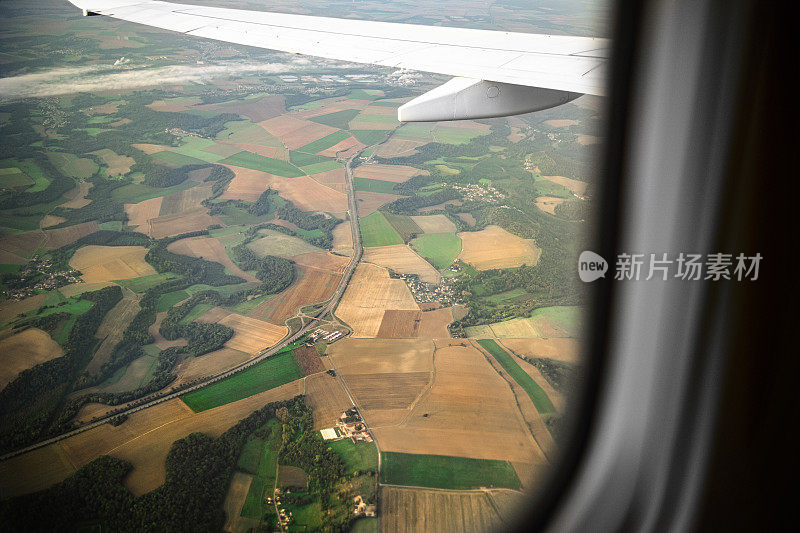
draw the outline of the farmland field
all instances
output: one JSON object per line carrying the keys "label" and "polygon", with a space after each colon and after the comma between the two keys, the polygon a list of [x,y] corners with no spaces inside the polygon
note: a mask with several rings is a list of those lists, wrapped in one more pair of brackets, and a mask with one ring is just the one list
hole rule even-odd
{"label": "farmland field", "polygon": [[478,340],[478,343],[494,357],[517,383],[522,387],[531,399],[539,412],[542,414],[554,413],[555,409],[552,403],[545,392],[517,363],[511,355],[497,344],[494,340],[488,339]]}
{"label": "farmland field", "polygon": [[541,251],[532,240],[518,237],[497,226],[488,226],[479,232],[465,232],[457,234],[461,237],[463,245],[459,258],[469,263],[479,270],[486,270],[496,268],[512,268],[526,264],[530,266],[537,264]]}
{"label": "farmland field", "polygon": [[36,328],[30,328],[0,340],[0,390],[17,376],[20,372],[36,365],[63,355],[63,349],[45,332]]}
{"label": "farmland field", "polygon": [[412,217],[405,215],[400,215],[384,212],[384,215],[386,219],[395,229],[401,236],[405,242],[407,242],[417,235],[423,233],[423,231],[418,224],[414,221]]}
{"label": "farmland field", "polygon": [[520,482],[513,468],[508,462],[436,455],[429,455],[383,452],[382,458],[381,481],[386,484],[462,490],[484,487],[491,488],[503,488],[520,489]]}
{"label": "farmland field", "polygon": [[446,268],[458,257],[461,252],[462,240],[452,233],[431,233],[420,236],[411,241],[411,246],[424,258],[428,260],[438,269],[442,269]]}
{"label": "farmland field", "polygon": [[152,266],[146,262],[144,258],[147,251],[143,246],[118,246],[114,247],[90,245],[81,248],[70,258],[70,265],[74,268],[81,271],[83,280],[88,283],[109,281],[136,278],[157,274]]}
{"label": "farmland field", "polygon": [[[258,461],[249,461],[248,470],[255,474],[241,510],[242,517],[261,520],[263,514],[264,501],[267,494],[272,494],[272,490],[276,484],[276,479],[278,455],[278,449],[280,445],[281,430],[280,425],[276,419],[271,419],[267,426],[271,431],[269,437],[266,441],[252,437],[248,444],[251,448],[260,448]],[[254,470],[250,470],[253,466],[257,466]]]}
{"label": "farmland field", "polygon": [[381,180],[355,177],[354,180],[354,185],[356,190],[361,191],[376,192],[389,194],[393,194],[394,192],[395,183]]}
{"label": "farmland field", "polygon": [[265,229],[259,231],[259,234],[264,236],[247,244],[247,247],[260,256],[270,255],[288,258],[298,255],[308,253],[318,252],[321,250],[301,239],[275,231]]}
{"label": "farmland field", "polygon": [[279,176],[290,178],[294,178],[306,174],[291,163],[271,158],[258,155],[250,152],[242,151],[218,162],[221,164],[231,165],[269,173]]}
{"label": "farmland field", "polygon": [[361,471],[376,470],[378,463],[378,453],[375,444],[361,441],[354,443],[349,438],[337,441],[331,442],[329,446],[343,458],[347,472],[352,473],[356,471]]}
{"label": "farmland field", "polygon": [[364,250],[363,260],[383,267],[390,268],[394,271],[399,273],[414,274],[418,275],[422,281],[436,284],[440,282],[441,277],[439,273],[431,264],[426,261],[407,245],[403,244],[395,244],[397,245],[369,247]]}
{"label": "farmland field", "polygon": [[332,427],[341,413],[352,407],[352,404],[336,378],[326,373],[308,376],[305,381],[307,404],[311,407],[314,420],[314,429],[319,430],[325,428]]}
{"label": "farmland field", "polygon": [[386,219],[382,213],[378,211],[360,219],[360,224],[363,242],[363,247],[384,246],[398,244],[402,244],[403,240],[400,236]]}
{"label": "farmland field", "polygon": [[288,383],[303,377],[302,371],[295,360],[291,351],[283,351],[231,377],[198,390],[182,396],[181,400],[195,412],[200,412],[243,399]]}

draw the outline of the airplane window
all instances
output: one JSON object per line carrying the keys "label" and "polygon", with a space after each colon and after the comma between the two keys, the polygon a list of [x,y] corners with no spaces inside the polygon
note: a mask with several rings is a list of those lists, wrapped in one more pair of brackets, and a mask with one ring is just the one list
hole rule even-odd
{"label": "airplane window", "polygon": [[[184,0],[179,5],[75,0],[8,1],[0,4],[0,522],[12,530],[53,529],[283,531],[507,531],[547,482],[569,442],[569,412],[581,386],[587,283],[618,268],[589,251],[602,131],[610,13],[607,1],[349,0]],[[546,35],[540,38],[475,30]]]}

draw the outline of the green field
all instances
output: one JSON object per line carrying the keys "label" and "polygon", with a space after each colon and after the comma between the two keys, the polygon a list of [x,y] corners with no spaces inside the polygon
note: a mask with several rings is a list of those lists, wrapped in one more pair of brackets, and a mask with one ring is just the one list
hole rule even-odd
{"label": "green field", "polygon": [[138,203],[145,200],[163,196],[189,189],[197,185],[194,181],[187,179],[181,183],[172,187],[164,188],[151,187],[147,185],[132,183],[118,188],[112,191],[111,195],[114,200],[124,203]]}
{"label": "green field", "polygon": [[25,190],[25,192],[38,192],[47,188],[51,181],[44,173],[39,166],[35,164],[32,160],[18,160],[13,159],[9,160],[3,160],[0,164],[5,167],[14,167],[32,179],[34,183],[32,186]]}
{"label": "green field", "polygon": [[477,342],[492,355],[501,365],[515,381],[519,384],[532,400],[537,410],[542,414],[546,414],[556,412],[554,407],[544,390],[518,365],[513,356],[501,347],[492,339],[482,339]]}
{"label": "green field", "polygon": [[0,189],[10,189],[17,188],[22,189],[31,185],[35,182],[32,180],[17,167],[8,167],[4,168],[0,168]]}
{"label": "green field", "polygon": [[360,226],[364,247],[384,246],[403,243],[403,239],[395,230],[380,211],[376,211],[370,215],[360,219]]}
{"label": "green field", "polygon": [[334,441],[329,446],[343,458],[348,475],[357,471],[372,471],[377,470],[378,460],[378,453],[375,443],[360,442],[354,443],[349,439],[342,439],[344,440]]}
{"label": "green field", "polygon": [[184,289],[163,294],[159,298],[156,305],[156,312],[165,312],[179,302],[189,298],[189,294]]}
{"label": "green field", "polygon": [[378,533],[378,518],[368,518],[361,518],[352,523],[350,530],[350,533]]}
{"label": "green field", "polygon": [[281,441],[281,427],[276,419],[272,419],[265,425],[272,430],[267,441],[252,437],[248,441],[237,463],[237,467],[254,475],[240,515],[244,517],[260,520],[264,514],[265,498],[273,493],[276,483],[278,453]]}
{"label": "green field", "polygon": [[155,162],[168,166],[175,167],[179,167],[189,165],[200,165],[205,163],[205,161],[179,153],[175,151],[166,150],[152,154],[151,157]]}
{"label": "green field", "polygon": [[434,127],[434,123],[405,123],[396,132],[395,137],[402,139],[430,142],[433,138],[431,131]]}
{"label": "green field", "polygon": [[434,138],[436,142],[451,144],[466,144],[472,141],[472,139],[489,134],[489,130],[485,131],[474,129],[466,129],[445,127],[447,128],[435,128],[432,132]]}
{"label": "green field", "polygon": [[246,398],[301,378],[303,374],[292,353],[290,350],[281,352],[231,377],[180,397],[193,411],[198,412]]}
{"label": "green field", "polygon": [[287,162],[258,155],[250,152],[242,151],[218,162],[224,164],[242,167],[265,172],[284,177],[291,178],[298,177],[306,174],[295,166]]}
{"label": "green field", "polygon": [[423,235],[411,241],[411,246],[423,257],[430,262],[438,269],[443,269],[448,267],[455,259],[461,251],[461,239],[452,233],[432,233]]}
{"label": "green field", "polygon": [[422,229],[417,224],[410,216],[404,215],[399,215],[388,213],[384,213],[384,215],[387,220],[401,236],[405,241],[409,241],[414,235],[418,235],[423,233]]}
{"label": "green field", "polygon": [[579,337],[583,328],[583,321],[582,323],[583,313],[581,307],[577,306],[553,306],[551,307],[545,307],[534,310],[531,315],[531,318],[545,318],[557,327],[566,331],[572,337]]}
{"label": "green field", "polygon": [[191,311],[182,319],[180,321],[181,324],[190,324],[208,311],[212,309],[215,305],[207,303],[199,303],[193,307]]}
{"label": "green field", "polygon": [[243,120],[225,123],[226,129],[217,134],[216,139],[236,143],[254,144],[275,147],[282,147],[281,141],[267,132],[264,128],[253,123],[249,120]]}
{"label": "green field", "polygon": [[550,196],[568,199],[576,197],[571,191],[561,185],[560,185],[543,178],[540,180],[536,180],[533,186],[535,196]]}
{"label": "green field", "polygon": [[182,276],[169,272],[165,273],[161,273],[124,280],[115,280],[114,282],[137,293],[145,292],[151,288],[170,280],[178,279]]}
{"label": "green field", "polygon": [[362,123],[378,123],[385,124],[393,126],[399,124],[396,116],[389,115],[367,114],[366,112],[359,115],[353,122],[353,124]]}
{"label": "green field", "polygon": [[70,177],[86,179],[92,176],[98,169],[98,165],[90,159],[86,158],[78,158],[76,155],[62,152],[48,152],[47,155],[52,164],[63,174]]}
{"label": "green field", "polygon": [[289,159],[291,164],[300,167],[323,163],[330,161],[330,158],[316,155],[312,153],[307,153],[293,150],[289,152]]}
{"label": "green field", "polygon": [[392,182],[381,180],[366,178],[355,177],[354,180],[355,191],[363,191],[384,193],[391,194],[396,194],[394,188],[396,184]]}
{"label": "green field", "polygon": [[389,133],[392,131],[389,130],[353,130],[352,133],[355,138],[362,143],[368,146],[384,141]]}
{"label": "green field", "polygon": [[299,148],[297,151],[306,153],[315,154],[318,152],[326,150],[347,139],[351,136],[347,131],[338,131],[321,138],[306,145]]}
{"label": "green field", "polygon": [[387,484],[461,490],[466,490],[484,487],[520,489],[520,482],[512,466],[507,461],[488,460],[436,455],[409,454],[393,452],[382,452],[381,482]]}
{"label": "green field", "polygon": [[360,110],[354,110],[348,109],[332,113],[309,118],[308,120],[340,129],[345,130],[349,128],[349,122],[359,114]]}
{"label": "green field", "polygon": [[224,157],[224,156],[217,154],[213,154],[202,149],[217,144],[209,139],[194,137],[184,137],[182,140],[183,143],[180,147],[170,150],[174,153],[176,153],[203,161],[207,163],[213,163]]}
{"label": "green field", "polygon": [[385,93],[381,90],[377,89],[355,89],[349,93],[348,98],[353,99],[369,100],[373,100],[384,97]]}
{"label": "green field", "polygon": [[310,175],[329,171],[337,169],[342,168],[342,165],[334,159],[331,159],[326,161],[309,165],[303,166],[302,169],[305,173]]}

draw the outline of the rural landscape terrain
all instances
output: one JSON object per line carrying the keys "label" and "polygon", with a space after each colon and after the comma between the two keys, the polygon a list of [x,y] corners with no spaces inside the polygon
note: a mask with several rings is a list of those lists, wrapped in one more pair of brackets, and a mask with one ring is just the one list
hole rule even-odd
{"label": "rural landscape terrain", "polygon": [[[521,506],[542,486],[562,447],[569,399],[579,382],[583,299],[574,269],[592,204],[601,101],[589,96],[541,113],[491,120],[400,124],[396,108],[445,79],[424,74],[313,60],[176,35],[101,17],[84,18],[67,2],[48,0],[34,4],[0,2],[0,366],[0,520],[11,530],[69,528],[258,531],[489,531],[513,525]],[[595,34],[605,14],[578,1],[531,6],[514,0],[491,2],[281,2],[269,2],[278,11],[401,22],[582,35]],[[262,3],[242,1],[231,5],[254,9]]]}

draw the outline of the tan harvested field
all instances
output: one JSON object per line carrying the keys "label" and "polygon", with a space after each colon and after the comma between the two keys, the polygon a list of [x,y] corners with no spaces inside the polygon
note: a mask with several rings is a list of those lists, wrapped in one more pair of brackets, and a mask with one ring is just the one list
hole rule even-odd
{"label": "tan harvested field", "polygon": [[211,376],[230,369],[253,358],[254,355],[238,350],[230,348],[222,348],[222,349],[211,352],[198,357],[189,357],[177,364],[174,370],[177,378],[174,382],[170,383],[169,387],[177,386],[194,380]]}
{"label": "tan harvested field", "polygon": [[56,444],[38,449],[12,459],[0,462],[0,500],[5,500],[12,497],[38,491],[58,483],[74,472],[75,468],[60,446]]}
{"label": "tan harvested field", "polygon": [[541,196],[536,198],[536,206],[541,210],[550,214],[555,215],[555,208],[566,200],[563,198],[545,196]]}
{"label": "tan harvested field", "polygon": [[343,376],[359,407],[367,417],[369,412],[379,410],[405,410],[411,405],[429,384],[431,377],[431,372],[402,372],[404,373],[356,374]]}
{"label": "tan harvested field", "polygon": [[547,125],[558,128],[562,127],[566,127],[579,124],[579,122],[574,120],[566,119],[555,119],[551,120],[544,121]]}
{"label": "tan harvested field", "polygon": [[428,170],[421,170],[413,167],[400,165],[374,164],[367,164],[358,166],[354,171],[354,177],[373,179],[397,183],[401,183],[406,181],[416,175],[429,175]]}
{"label": "tan harvested field", "polygon": [[363,261],[373,263],[383,267],[390,268],[397,273],[418,274],[421,280],[430,283],[438,284],[441,280],[441,275],[433,266],[415,252],[410,246],[403,244],[365,248],[363,257]]}
{"label": "tan harvested field", "polygon": [[225,192],[221,197],[223,199],[235,199],[253,202],[257,200],[260,195],[269,188],[272,178],[276,177],[268,173],[236,166],[224,165],[234,172],[235,176],[228,186]]}
{"label": "tan harvested field", "polygon": [[449,338],[450,336],[447,326],[453,321],[452,308],[440,308],[435,310],[425,311],[405,311],[387,310],[384,314],[377,337],[382,338]]}
{"label": "tan harvested field", "polygon": [[[0,264],[12,264],[23,265],[27,262],[27,258],[12,252],[6,250],[2,248],[0,248]],[[2,239],[0,236],[0,246],[4,244]]]}
{"label": "tan harvested field", "polygon": [[226,249],[218,239],[210,237],[191,237],[193,238],[182,239],[169,244],[167,248],[170,252],[183,255],[200,258],[222,264],[225,268],[233,274],[250,282],[259,282],[258,279],[244,271],[233,262],[228,255]]}
{"label": "tan harvested field", "polygon": [[471,213],[457,213],[458,217],[465,222],[470,226],[475,226],[476,222],[476,221],[474,217]]}
{"label": "tan harvested field", "polygon": [[477,269],[484,270],[499,268],[512,268],[526,264],[530,266],[537,263],[541,254],[541,249],[537,247],[532,239],[523,239],[508,232],[498,226],[491,225],[478,232],[463,232],[458,234],[462,241],[462,250],[458,258],[471,264]]}
{"label": "tan harvested field", "polygon": [[48,333],[36,328],[30,328],[0,340],[0,390],[16,378],[19,373],[36,365],[63,355],[63,351],[60,345],[53,340]]}
{"label": "tan harvested field", "polygon": [[378,333],[383,317],[384,311],[391,309],[398,310],[418,310],[419,308],[404,281],[399,279],[390,279],[387,269],[368,263],[361,263],[356,269],[335,314],[354,330],[353,337],[375,337]]}
{"label": "tan harvested field", "polygon": [[346,221],[336,226],[332,231],[333,239],[332,252],[346,256],[351,257],[353,253],[353,239],[350,222]]}
{"label": "tan harvested field", "polygon": [[50,227],[66,222],[66,218],[48,214],[44,216],[40,222],[40,228],[46,228]]}
{"label": "tan harvested field", "polygon": [[44,231],[38,230],[29,232],[20,234],[11,234],[0,235],[0,250],[2,253],[4,262],[16,264],[25,264],[37,249],[42,247],[45,241]]}
{"label": "tan harvested field", "polygon": [[124,208],[128,218],[128,225],[135,227],[139,227],[144,226],[145,232],[149,228],[148,224],[150,220],[158,217],[161,209],[161,205],[163,201],[164,197],[157,197],[134,204],[125,204]]}
{"label": "tan harvested field", "polygon": [[163,350],[170,347],[177,346],[185,346],[189,343],[183,338],[172,340],[167,340],[160,334],[159,329],[161,324],[167,315],[166,311],[157,313],[155,322],[148,328],[148,332],[154,337],[154,344],[159,348]]}
{"label": "tan harvested field", "polygon": [[62,228],[43,230],[45,236],[45,240],[41,247],[50,250],[56,249],[74,242],[80,238],[95,232],[99,230],[99,226],[96,222],[92,221]]}
{"label": "tan harvested field", "polygon": [[151,155],[156,153],[165,151],[169,151],[172,147],[164,145],[160,145],[144,143],[138,144],[132,144],[133,147],[143,152],[148,155]]}
{"label": "tan harvested field", "polygon": [[409,453],[422,453],[515,461],[523,463],[543,464],[547,461],[530,431],[509,385],[492,367],[482,352],[461,339],[434,340],[437,348],[434,357],[435,371],[433,384],[415,403],[410,413],[399,424],[376,427],[367,417],[382,450]]}
{"label": "tan harvested field", "polygon": [[586,146],[601,143],[601,138],[596,136],[590,135],[578,135],[576,142],[582,146]]}
{"label": "tan harvested field", "polygon": [[443,233],[456,232],[457,229],[454,223],[448,219],[446,215],[440,214],[435,215],[431,215],[411,216],[412,220],[422,229],[424,233]]}
{"label": "tan harvested field", "polygon": [[293,231],[297,230],[298,226],[288,221],[277,218],[275,218],[270,221],[270,223],[277,225],[282,226]]}
{"label": "tan harvested field", "polygon": [[[165,458],[173,442],[193,432],[202,432],[215,438],[240,420],[269,402],[292,398],[302,392],[302,379],[236,402],[195,414],[179,399],[170,400],[131,415],[125,423],[117,427],[106,424],[79,434],[37,451],[21,455],[0,464],[5,473],[0,479],[0,493],[5,494],[20,494],[43,489],[60,480],[70,473],[68,464],[77,469],[104,454],[127,460],[133,465],[133,469],[124,479],[125,486],[136,496],[149,492],[163,483],[165,479]],[[67,461],[51,461],[59,452],[58,447],[67,455]]]}
{"label": "tan harvested field", "polygon": [[558,412],[563,413],[566,405],[564,396],[556,390],[553,387],[536,367],[520,358],[516,358],[516,361],[521,368],[540,386],[551,401]]}
{"label": "tan harvested field", "polygon": [[384,193],[361,191],[357,191],[356,196],[358,204],[358,215],[362,218],[376,211],[381,207],[403,197],[398,195]]}
{"label": "tan harvested field", "polygon": [[345,170],[342,168],[315,174],[309,176],[319,183],[339,192],[346,193]]}
{"label": "tan harvested field", "polygon": [[308,482],[308,478],[305,472],[301,468],[283,465],[279,466],[278,480],[280,487],[286,488],[291,487],[307,487]]}
{"label": "tan harvested field", "polygon": [[465,328],[468,336],[475,338],[485,338],[489,337],[504,338],[535,338],[542,337],[542,334],[531,318],[516,318],[496,323]]}
{"label": "tan harvested field", "polygon": [[431,206],[427,206],[419,209],[420,212],[427,212],[441,210],[445,209],[445,206],[450,205],[458,206],[460,207],[463,203],[459,200],[447,200],[445,202]]}
{"label": "tan harvested field", "polygon": [[418,151],[416,149],[425,144],[425,142],[410,140],[393,138],[385,143],[380,145],[375,152],[375,155],[385,158],[402,157],[412,155]]}
{"label": "tan harvested field", "polygon": [[315,431],[328,427],[332,427],[341,413],[350,408],[352,404],[336,378],[326,373],[322,373],[309,376],[305,379],[305,388],[306,402],[312,409]]}
{"label": "tan harvested field", "polygon": [[228,156],[233,155],[242,151],[248,151],[262,156],[285,161],[289,161],[289,152],[284,146],[267,146],[255,144],[243,143],[222,143],[203,149],[208,152]]}
{"label": "tan harvested field", "polygon": [[327,270],[299,266],[296,270],[296,280],[293,285],[281,293],[271,298],[252,310],[248,315],[260,319],[275,323],[282,323],[289,318],[295,315],[299,307],[326,300],[330,298],[335,290],[341,275]]}
{"label": "tan harvested field", "polygon": [[326,371],[323,364],[322,365],[321,358],[314,346],[303,345],[294,349],[294,354],[297,361],[303,371],[304,375],[308,376]]}
{"label": "tan harvested field", "polygon": [[329,157],[348,157],[353,153],[361,150],[367,146],[352,136],[325,150],[317,152],[318,155]]}
{"label": "tan harvested field", "polygon": [[189,98],[181,98],[180,101],[174,101],[156,100],[147,106],[154,110],[162,112],[177,112],[186,111],[193,108],[194,105],[201,103],[201,99],[198,97],[191,97]]}
{"label": "tan harvested field", "polygon": [[222,324],[233,329],[235,334],[224,346],[254,355],[274,345],[288,333],[288,328],[228,311],[216,306],[198,318],[199,321]]}
{"label": "tan harvested field", "polygon": [[339,130],[332,127],[287,115],[282,115],[257,123],[269,133],[279,138],[287,148],[291,150],[299,148]]}
{"label": "tan harvested field", "polygon": [[212,195],[212,184],[201,185],[163,197],[159,214],[159,216],[165,216],[178,214],[202,208],[202,202]]}
{"label": "tan harvested field", "polygon": [[233,475],[223,506],[226,516],[226,520],[222,531],[229,533],[245,533],[258,525],[258,521],[239,516],[243,506],[253,478],[251,475],[236,471]]}
{"label": "tan harvested field", "polygon": [[580,340],[572,338],[504,338],[498,341],[505,347],[521,357],[542,358],[547,358],[570,363],[580,363]]}
{"label": "tan harvested field", "polygon": [[212,104],[196,105],[194,109],[203,110],[235,113],[247,117],[253,122],[258,122],[272,118],[282,114],[286,112],[284,105],[284,95],[267,95],[262,98],[254,100],[227,102]]}
{"label": "tan harvested field", "polygon": [[[214,217],[209,216],[205,207],[197,210],[176,215],[164,216],[154,219],[149,222],[149,232],[143,231],[154,238],[158,239],[170,236],[176,236],[181,234],[206,228],[212,225],[221,224],[221,221]],[[136,231],[142,231],[138,227]]]}
{"label": "tan harvested field", "polygon": [[87,245],[77,250],[70,260],[70,265],[74,268],[81,271],[83,280],[88,283],[109,281],[134,278],[158,273],[153,267],[145,261],[146,248],[142,246],[107,246]]}
{"label": "tan harvested field", "polygon": [[450,337],[449,331],[447,327],[454,320],[452,308],[441,308],[439,309],[422,312],[420,326],[418,330],[418,337],[423,338],[446,338]]}
{"label": "tan harvested field", "polygon": [[114,114],[118,112],[119,106],[127,103],[127,100],[120,103],[108,103],[90,107],[82,111],[88,115],[105,114]]}
{"label": "tan harvested field", "polygon": [[397,123],[394,124],[376,121],[375,122],[357,121],[351,121],[349,125],[351,130],[390,130],[394,129],[397,125]]}
{"label": "tan harvested field", "polygon": [[291,257],[300,266],[324,270],[337,274],[341,274],[349,263],[347,259],[333,254],[326,251],[317,251],[317,252],[301,254]]}
{"label": "tan harvested field", "polygon": [[415,532],[438,533],[463,532],[488,533],[512,528],[513,524],[504,522],[497,510],[488,492],[465,492],[403,488],[391,486],[381,487],[380,510],[380,519],[381,533],[410,533]]}
{"label": "tan harvested field", "polygon": [[49,296],[46,294],[39,294],[17,301],[8,301],[0,302],[0,323],[3,323],[15,317],[19,314],[28,312],[37,309],[42,306]]}
{"label": "tan harvested field", "polygon": [[588,184],[585,182],[561,176],[543,176],[545,179],[563,186],[576,194],[581,196],[585,194]]}
{"label": "tan harvested field", "polygon": [[297,237],[269,230],[262,230],[258,232],[262,237],[245,245],[260,257],[267,255],[289,258],[301,254],[319,252],[320,249]]}
{"label": "tan harvested field", "polygon": [[128,118],[124,118],[117,121],[109,123],[109,127],[110,126],[115,128],[132,122],[132,120]]}
{"label": "tan harvested field", "polygon": [[94,337],[102,340],[102,342],[90,361],[85,370],[92,374],[97,373],[102,365],[108,361],[113,350],[122,338],[124,332],[133,318],[140,311],[139,297],[131,291],[123,288],[123,298],[105,315]]}
{"label": "tan harvested field", "polygon": [[135,164],[135,160],[128,156],[122,156],[117,154],[111,150],[107,149],[103,149],[92,153],[100,156],[107,166],[106,172],[110,176],[121,176],[130,172],[131,166]]}
{"label": "tan harvested field", "polygon": [[95,291],[114,284],[113,282],[97,282],[95,283],[76,283],[60,287],[58,290],[62,295],[68,298],[76,296],[85,292]]}

